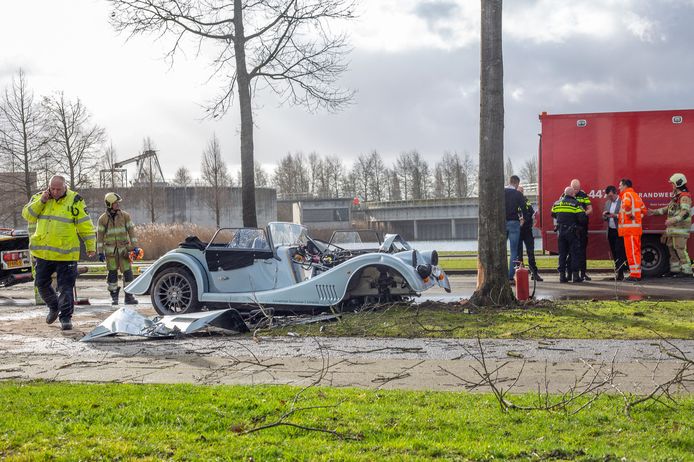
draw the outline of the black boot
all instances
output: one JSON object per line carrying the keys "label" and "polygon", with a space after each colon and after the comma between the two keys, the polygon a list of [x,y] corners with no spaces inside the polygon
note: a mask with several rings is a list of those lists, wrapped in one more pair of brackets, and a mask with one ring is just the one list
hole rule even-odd
{"label": "black boot", "polygon": [[564,272],[565,271],[560,271],[559,274],[560,274],[559,278],[559,282],[562,283],[568,283],[569,281]]}
{"label": "black boot", "polygon": [[126,292],[124,300],[125,304],[129,305],[133,305],[138,304],[138,300],[131,294]]}
{"label": "black boot", "polygon": [[119,286],[118,288],[110,292],[112,298],[112,302],[111,304],[115,306],[119,304],[118,299],[120,288]]}
{"label": "black boot", "polygon": [[582,283],[583,281],[583,280],[578,272],[574,272],[572,278],[572,282],[575,283]]}
{"label": "black boot", "polygon": [[591,281],[591,278],[584,272],[581,273],[581,278],[586,281]]}
{"label": "black boot", "polygon": [[47,324],[51,324],[55,322],[58,318],[60,310],[56,308],[55,309],[51,308],[49,308],[49,312],[46,318],[46,322]]}
{"label": "black boot", "polygon": [[536,268],[531,271],[531,278],[536,281],[539,282],[543,282],[543,279],[539,274],[538,270]]}

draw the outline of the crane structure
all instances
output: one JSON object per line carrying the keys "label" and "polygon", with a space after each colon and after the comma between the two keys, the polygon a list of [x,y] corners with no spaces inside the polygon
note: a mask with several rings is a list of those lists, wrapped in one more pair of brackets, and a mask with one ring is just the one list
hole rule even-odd
{"label": "crane structure", "polygon": [[[127,186],[139,187],[148,185],[165,186],[166,182],[155,150],[145,150],[139,155],[114,163],[112,169],[104,169],[100,170],[100,187],[105,188],[110,186],[117,187],[129,187]],[[128,185],[127,170],[123,167],[135,162],[137,174],[134,180]]]}

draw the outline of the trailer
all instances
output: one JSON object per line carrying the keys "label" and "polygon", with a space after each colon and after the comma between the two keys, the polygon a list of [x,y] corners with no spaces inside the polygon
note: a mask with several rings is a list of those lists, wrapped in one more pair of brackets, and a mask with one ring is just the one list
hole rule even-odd
{"label": "trailer", "polygon": [[[572,179],[579,178],[583,189],[591,198],[594,213],[590,216],[587,259],[611,259],[607,237],[606,225],[601,216],[605,200],[605,188],[609,185],[618,186],[620,178],[630,178],[647,208],[660,208],[670,203],[672,189],[668,179],[674,173],[683,173],[694,188],[694,109],[571,114],[539,114],[541,128],[539,150],[539,219],[537,225],[541,231],[543,248],[551,253],[558,253],[557,237],[550,211],[553,203],[559,198]],[[663,216],[650,216],[643,219],[642,256],[642,268],[644,276],[651,277],[665,273],[669,268],[667,247],[659,242],[665,228]],[[694,239],[689,239],[689,254],[694,255]]]}

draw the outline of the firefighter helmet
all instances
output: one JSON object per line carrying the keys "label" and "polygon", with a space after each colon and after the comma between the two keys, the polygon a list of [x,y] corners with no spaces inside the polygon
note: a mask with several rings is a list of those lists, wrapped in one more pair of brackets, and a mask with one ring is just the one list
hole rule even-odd
{"label": "firefighter helmet", "polygon": [[687,180],[684,174],[680,173],[675,173],[670,177],[669,181],[674,184],[677,188],[684,186],[687,182]]}
{"label": "firefighter helmet", "polygon": [[120,202],[122,199],[120,195],[114,192],[110,192],[105,195],[104,200],[105,204],[108,209],[111,209],[113,204],[117,202]]}

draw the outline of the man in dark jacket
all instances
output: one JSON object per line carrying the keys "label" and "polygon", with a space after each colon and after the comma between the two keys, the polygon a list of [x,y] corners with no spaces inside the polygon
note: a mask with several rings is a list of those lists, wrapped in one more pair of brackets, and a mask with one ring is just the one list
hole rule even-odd
{"label": "man in dark jacket", "polygon": [[580,247],[580,227],[587,223],[587,217],[585,212],[575,197],[576,191],[570,186],[565,189],[564,194],[561,199],[554,203],[551,212],[552,216],[556,221],[558,237],[558,243],[559,257],[558,268],[561,283],[565,283],[569,281],[566,275],[567,257],[571,256],[569,264],[569,269],[574,283],[579,283],[583,281],[580,274],[580,261],[579,257]]}
{"label": "man in dark jacket", "polygon": [[[520,230],[520,236],[517,253],[519,262],[523,262],[523,246],[524,244],[528,255],[528,266],[530,270],[532,279],[541,282],[543,281],[539,274],[535,259],[534,250],[533,221],[534,220],[533,216],[535,212],[533,207],[529,200],[524,195],[525,203],[522,210],[523,220]],[[517,191],[524,193],[523,187],[519,186]]]}
{"label": "man in dark jacket", "polygon": [[575,192],[575,198],[583,209],[585,211],[586,217],[585,223],[578,225],[579,247],[579,259],[580,257],[579,268],[580,275],[583,280],[591,281],[591,277],[587,275],[587,254],[588,232],[588,222],[589,218],[592,213],[592,207],[590,199],[587,193],[581,189],[581,182],[577,179],[572,179],[571,184]]}
{"label": "man in dark jacket", "polygon": [[520,230],[523,218],[522,209],[525,203],[525,199],[522,193],[517,190],[520,183],[520,179],[517,175],[512,175],[509,180],[509,185],[505,187],[504,193],[505,197],[506,223],[507,238],[510,244],[509,281],[514,282],[515,265],[518,260],[518,245],[520,237]]}

